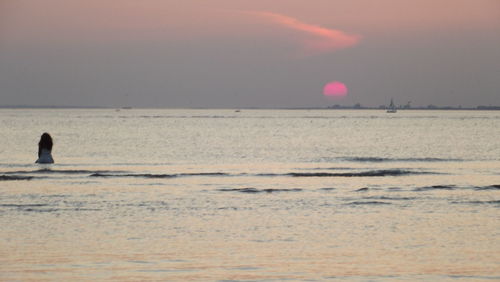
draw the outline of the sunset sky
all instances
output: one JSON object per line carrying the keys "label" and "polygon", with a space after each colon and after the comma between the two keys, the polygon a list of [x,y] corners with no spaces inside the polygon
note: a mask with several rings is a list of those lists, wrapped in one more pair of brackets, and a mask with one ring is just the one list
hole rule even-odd
{"label": "sunset sky", "polygon": [[[324,107],[335,104],[377,106],[389,103],[391,97],[398,104],[453,106],[500,105],[500,1],[492,0],[258,0],[0,0],[0,106],[19,105],[50,106],[221,107]],[[324,87],[331,82],[341,82],[347,87],[347,95],[323,95]]]}

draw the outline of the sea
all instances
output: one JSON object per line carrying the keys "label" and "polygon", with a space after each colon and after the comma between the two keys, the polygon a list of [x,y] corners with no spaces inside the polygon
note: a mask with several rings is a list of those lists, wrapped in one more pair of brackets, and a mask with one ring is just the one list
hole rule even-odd
{"label": "sea", "polygon": [[[0,109],[0,281],[7,281],[426,281],[500,281],[500,111],[475,111],[401,110],[394,114],[379,110],[134,109]],[[49,132],[55,141],[52,153],[55,163],[50,165],[35,164],[40,135]]]}

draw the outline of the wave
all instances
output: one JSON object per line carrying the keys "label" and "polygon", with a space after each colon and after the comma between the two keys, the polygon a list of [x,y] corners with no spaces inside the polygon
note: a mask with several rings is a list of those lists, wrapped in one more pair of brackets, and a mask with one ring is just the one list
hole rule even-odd
{"label": "wave", "polygon": [[35,178],[40,178],[39,174],[44,174],[51,175],[55,174],[76,175],[82,175],[90,177],[112,178],[117,177],[144,178],[159,178],[194,177],[218,176],[223,177],[373,177],[396,176],[428,174],[433,174],[429,172],[396,169],[376,170],[372,170],[357,172],[299,172],[277,173],[259,173],[255,174],[243,173],[209,172],[181,173],[171,173],[167,174],[163,173],[156,174],[152,173],[133,173],[126,171],[94,170],[66,170],[38,169],[40,170],[16,171],[6,172],[0,176],[0,180],[29,180]]}
{"label": "wave", "polygon": [[336,188],[328,187],[324,187],[326,188],[321,188],[318,190],[327,191],[331,191],[336,190]]}
{"label": "wave", "polygon": [[225,192],[232,192],[251,193],[266,193],[285,192],[299,192],[303,190],[299,188],[283,189],[267,189],[247,188],[227,188],[225,189],[218,189],[218,191]]}
{"label": "wave", "polygon": [[365,187],[361,188],[358,189],[354,191],[356,192],[365,192],[369,190],[369,188]]}
{"label": "wave", "polygon": [[442,190],[454,190],[458,187],[455,185],[434,185],[432,186],[427,186],[415,188],[414,191],[425,191]]}
{"label": "wave", "polygon": [[135,174],[105,173],[101,173],[97,172],[89,175],[91,177],[126,177],[147,178],[171,178],[187,176],[229,176],[230,174],[220,172],[212,173],[191,173],[169,174]]}
{"label": "wave", "polygon": [[92,173],[92,174],[88,176],[93,177],[129,177],[148,178],[172,178],[176,177],[176,175],[168,174],[116,174],[96,173]]}
{"label": "wave", "polygon": [[476,186],[475,190],[500,190],[500,185],[489,185],[491,186],[477,187]]}
{"label": "wave", "polygon": [[313,170],[352,170],[356,168],[350,167],[317,167],[315,168],[297,168],[297,170],[311,171],[311,170],[315,171]]}
{"label": "wave", "polygon": [[0,207],[5,207],[22,208],[27,208],[40,207],[44,207],[49,205],[47,204],[0,204]]}
{"label": "wave", "polygon": [[60,212],[75,211],[101,211],[101,209],[87,208],[25,208],[20,211],[27,212],[46,213]]}
{"label": "wave", "polygon": [[0,181],[8,181],[25,180],[30,180],[36,177],[32,176],[28,176],[10,175],[0,175]]}
{"label": "wave", "polygon": [[18,171],[3,172],[6,174],[83,174],[104,173],[116,173],[120,171],[99,170],[98,171],[94,170],[73,170],[69,169],[67,170],[61,169],[63,170],[49,169],[40,169],[36,170]]}
{"label": "wave", "polygon": [[4,208],[17,210],[25,212],[37,212],[44,213],[48,212],[71,211],[100,211],[101,209],[92,208],[78,207],[74,207],[60,208],[52,206],[48,204],[38,204],[34,203],[36,204],[0,204],[0,208]]}
{"label": "wave", "polygon": [[429,174],[429,172],[417,172],[408,170],[392,169],[386,170],[373,170],[360,172],[342,173],[288,173],[287,175],[295,177],[372,177],[393,176],[411,175],[418,174]]}
{"label": "wave", "polygon": [[183,173],[177,175],[179,176],[228,176],[231,174],[220,172],[215,172],[213,173]]}
{"label": "wave", "polygon": [[418,198],[414,197],[398,197],[380,196],[373,196],[369,197],[364,197],[364,199],[375,200],[381,200],[398,201],[406,201],[415,200]]}
{"label": "wave", "polygon": [[500,200],[496,200],[482,201],[476,200],[478,201],[469,201],[459,202],[455,201],[451,203],[456,204],[469,204],[480,205],[491,204],[496,205],[500,205]]}
{"label": "wave", "polygon": [[454,159],[432,158],[392,158],[372,157],[349,157],[345,158],[340,158],[345,161],[358,162],[456,162],[465,161],[462,159]]}
{"label": "wave", "polygon": [[459,189],[470,190],[480,191],[495,190],[500,190],[500,185],[479,186],[477,187],[466,186],[448,185],[431,185],[433,186],[428,186],[418,187],[412,190],[418,192],[423,191],[444,190],[455,190]]}
{"label": "wave", "polygon": [[353,202],[347,203],[346,205],[379,205],[391,205],[391,203],[380,201],[355,201]]}

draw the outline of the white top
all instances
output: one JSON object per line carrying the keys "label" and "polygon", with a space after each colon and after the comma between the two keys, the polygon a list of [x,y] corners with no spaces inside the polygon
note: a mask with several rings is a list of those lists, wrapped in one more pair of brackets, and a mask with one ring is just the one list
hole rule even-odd
{"label": "white top", "polygon": [[41,148],[41,153],[36,163],[54,163],[54,161],[51,155],[51,151],[47,149],[43,148],[42,150]]}

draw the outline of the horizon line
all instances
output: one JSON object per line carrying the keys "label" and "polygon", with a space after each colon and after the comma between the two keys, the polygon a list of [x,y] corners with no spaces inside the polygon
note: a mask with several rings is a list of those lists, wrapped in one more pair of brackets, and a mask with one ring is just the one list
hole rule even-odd
{"label": "horizon line", "polygon": [[[63,106],[59,105],[53,105],[49,106],[45,105],[0,105],[0,109],[108,109],[121,110],[144,109],[187,109],[210,110],[289,110],[383,110],[387,108],[380,106],[375,107],[365,106],[344,106],[338,105],[319,107],[151,107],[143,106],[139,107],[127,106],[122,107],[106,106],[88,106],[66,105]],[[500,106],[487,105],[489,106],[481,105],[473,107],[437,106],[433,105],[427,106],[417,106],[409,108],[396,108],[399,110],[481,110],[479,111],[488,110],[500,110]]]}

